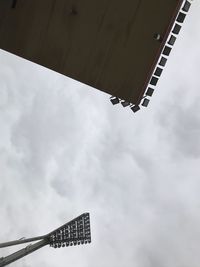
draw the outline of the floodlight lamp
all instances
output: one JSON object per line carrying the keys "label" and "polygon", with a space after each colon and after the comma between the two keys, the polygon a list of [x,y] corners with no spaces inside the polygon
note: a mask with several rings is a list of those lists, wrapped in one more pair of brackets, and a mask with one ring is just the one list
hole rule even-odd
{"label": "floodlight lamp", "polygon": [[146,96],[150,96],[150,98],[153,94],[154,93],[154,89],[150,87],[149,87],[146,92]]}
{"label": "floodlight lamp", "polygon": [[167,59],[168,58],[162,57],[161,58],[159,64],[160,66],[164,67],[166,65]]}
{"label": "floodlight lamp", "polygon": [[140,110],[140,107],[137,105],[135,105],[131,107],[131,110],[135,113]]}
{"label": "floodlight lamp", "polygon": [[185,14],[181,12],[180,12],[177,18],[177,22],[182,23],[184,22],[186,15],[187,14]]}
{"label": "floodlight lamp", "polygon": [[119,98],[118,98],[114,96],[110,97],[110,100],[113,105],[115,105],[119,103],[120,102]]}
{"label": "floodlight lamp", "polygon": [[189,1],[186,1],[182,9],[183,11],[188,12],[190,8],[191,4]]}
{"label": "floodlight lamp", "polygon": [[176,23],[172,31],[172,33],[177,34],[180,32],[181,26],[180,25]]}
{"label": "floodlight lamp", "polygon": [[[65,245],[67,246],[71,246],[79,244],[84,244],[86,240],[87,242],[91,241],[90,222],[89,213],[85,213],[71,221],[59,228],[49,234],[48,239],[50,246],[52,246],[56,248],[64,247]],[[81,225],[82,227],[79,226]]]}
{"label": "floodlight lamp", "polygon": [[169,40],[168,43],[168,44],[172,46],[172,44],[173,46],[176,40],[176,37],[173,35],[171,35]]}
{"label": "floodlight lamp", "polygon": [[154,75],[160,77],[162,73],[163,69],[159,67],[157,67],[154,73]]}
{"label": "floodlight lamp", "polygon": [[162,53],[167,56],[169,56],[170,52],[171,52],[172,48],[166,45]]}
{"label": "floodlight lamp", "polygon": [[143,100],[142,106],[147,107],[149,104],[150,100],[146,98]]}
{"label": "floodlight lamp", "polygon": [[121,103],[123,107],[126,107],[130,105],[130,103],[124,100],[122,100]]}
{"label": "floodlight lamp", "polygon": [[156,85],[158,81],[158,77],[153,76],[151,79],[150,84],[156,86]]}

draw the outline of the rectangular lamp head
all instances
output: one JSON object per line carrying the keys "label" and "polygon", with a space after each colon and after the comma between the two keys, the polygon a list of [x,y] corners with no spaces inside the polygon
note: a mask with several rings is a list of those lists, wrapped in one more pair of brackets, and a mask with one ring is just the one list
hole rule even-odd
{"label": "rectangular lamp head", "polygon": [[176,37],[173,35],[171,35],[169,40],[168,43],[168,44],[172,46],[172,44],[173,46],[176,40]]}
{"label": "rectangular lamp head", "polygon": [[113,105],[115,105],[119,103],[120,102],[118,98],[116,97],[110,97],[110,100]]}
{"label": "rectangular lamp head", "polygon": [[184,22],[186,15],[187,14],[185,14],[181,12],[180,12],[177,18],[177,22],[182,23]]}
{"label": "rectangular lamp head", "polygon": [[182,9],[183,11],[188,12],[191,6],[191,3],[188,1],[186,1]]}
{"label": "rectangular lamp head", "polygon": [[162,57],[161,58],[159,64],[160,66],[164,67],[166,65],[167,59],[168,58]]}
{"label": "rectangular lamp head", "polygon": [[150,87],[149,87],[146,92],[146,96],[150,96],[150,98],[153,94],[154,93],[154,89]]}
{"label": "rectangular lamp head", "polygon": [[137,105],[135,105],[131,107],[131,110],[135,113],[140,110],[140,107]]}
{"label": "rectangular lamp head", "polygon": [[157,67],[154,73],[154,75],[160,77],[162,73],[163,69],[159,67]]}
{"label": "rectangular lamp head", "polygon": [[121,102],[122,106],[125,107],[129,106],[130,104],[130,103],[124,100],[122,101]]}
{"label": "rectangular lamp head", "polygon": [[150,84],[156,86],[156,85],[158,81],[158,77],[153,76],[151,79]]}
{"label": "rectangular lamp head", "polygon": [[150,100],[146,98],[143,100],[142,106],[147,107],[149,104]]}
{"label": "rectangular lamp head", "polygon": [[169,56],[170,52],[171,52],[172,48],[168,46],[165,46],[165,47],[162,53],[167,56]]}
{"label": "rectangular lamp head", "polygon": [[180,25],[176,23],[172,31],[172,33],[177,34],[180,32],[181,26]]}

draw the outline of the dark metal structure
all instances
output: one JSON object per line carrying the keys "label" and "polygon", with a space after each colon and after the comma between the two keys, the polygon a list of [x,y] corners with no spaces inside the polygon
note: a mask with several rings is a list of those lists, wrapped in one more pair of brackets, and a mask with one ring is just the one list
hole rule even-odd
{"label": "dark metal structure", "polygon": [[56,229],[46,235],[25,239],[21,239],[4,243],[0,243],[0,248],[16,245],[37,241],[35,244],[31,244],[24,248],[8,256],[0,258],[0,267],[6,266],[7,265],[33,252],[43,247],[43,246],[50,245],[50,247],[57,248],[80,245],[83,244],[91,243],[90,219],[89,213],[85,213]]}
{"label": "dark metal structure", "polygon": [[[110,94],[112,103],[116,104],[122,101],[124,107],[129,106],[139,107],[142,100],[150,95],[145,93],[150,87],[154,90],[159,80],[160,76],[190,7],[192,0],[92,0],[81,1],[71,0],[0,0],[0,48],[51,69]],[[133,108],[134,113],[139,108]]]}

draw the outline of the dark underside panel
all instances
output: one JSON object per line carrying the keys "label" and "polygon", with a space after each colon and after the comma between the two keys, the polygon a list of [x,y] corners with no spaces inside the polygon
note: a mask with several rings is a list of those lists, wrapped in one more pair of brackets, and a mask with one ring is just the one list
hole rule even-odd
{"label": "dark underside panel", "polygon": [[132,103],[136,103],[140,100],[146,85],[151,75],[162,48],[164,43],[155,39],[155,34],[158,33],[165,39],[173,23],[180,6],[183,1],[171,0],[74,0],[0,0],[0,48],[20,56],[82,82],[112,95],[115,95]]}

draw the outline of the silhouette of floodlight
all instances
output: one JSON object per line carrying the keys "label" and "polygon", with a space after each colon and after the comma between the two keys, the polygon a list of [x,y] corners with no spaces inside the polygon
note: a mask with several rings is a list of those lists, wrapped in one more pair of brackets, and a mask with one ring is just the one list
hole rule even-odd
{"label": "silhouette of floodlight", "polygon": [[143,100],[142,106],[147,107],[149,104],[150,100],[146,98]]}
{"label": "silhouette of floodlight", "polygon": [[162,73],[163,69],[159,67],[157,67],[154,73],[154,75],[160,77]]}
{"label": "silhouette of floodlight", "polygon": [[120,99],[114,96],[111,96],[110,99],[111,103],[114,105],[118,104],[120,101],[118,100]]}
{"label": "silhouette of floodlight", "polygon": [[122,100],[121,103],[123,107],[126,107],[130,105],[130,103],[124,100]]}
{"label": "silhouette of floodlight", "polygon": [[171,52],[172,48],[166,45],[162,53],[167,56],[169,56],[170,52]]}
{"label": "silhouette of floodlight", "polygon": [[168,58],[162,57],[161,58],[159,64],[160,66],[164,67],[166,65],[167,59]]}
{"label": "silhouette of floodlight", "polygon": [[182,9],[183,11],[188,12],[191,6],[191,3],[188,1],[186,1]]}
{"label": "silhouette of floodlight", "polygon": [[0,248],[31,242],[41,240],[33,244],[31,244],[24,248],[5,257],[0,258],[0,267],[6,266],[7,265],[33,252],[47,245],[50,245],[50,247],[57,248],[72,246],[83,244],[91,243],[90,220],[89,213],[83,213],[83,214],[74,219],[58,228],[46,235],[25,239],[21,239],[4,243],[0,243]]}
{"label": "silhouette of floodlight", "polygon": [[131,107],[131,110],[135,113],[140,110],[140,107],[137,105],[135,105]]}
{"label": "silhouette of floodlight", "polygon": [[187,14],[185,14],[181,12],[180,12],[177,18],[177,22],[182,23],[184,22],[186,15]]}
{"label": "silhouette of floodlight", "polygon": [[177,34],[180,32],[181,26],[180,25],[176,23],[172,31],[172,33]]}
{"label": "silhouette of floodlight", "polygon": [[154,92],[154,89],[150,87],[149,87],[146,92],[147,97],[148,96],[152,96]]}
{"label": "silhouette of floodlight", "polygon": [[156,85],[158,81],[158,77],[153,76],[151,79],[150,84],[155,86]]}
{"label": "silhouette of floodlight", "polygon": [[176,40],[176,37],[173,35],[171,35],[169,40],[168,43],[168,44],[172,46],[172,44],[173,46]]}

